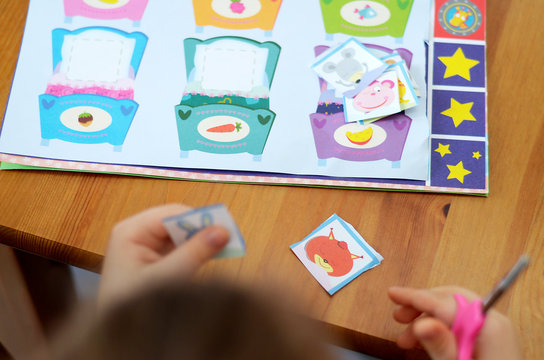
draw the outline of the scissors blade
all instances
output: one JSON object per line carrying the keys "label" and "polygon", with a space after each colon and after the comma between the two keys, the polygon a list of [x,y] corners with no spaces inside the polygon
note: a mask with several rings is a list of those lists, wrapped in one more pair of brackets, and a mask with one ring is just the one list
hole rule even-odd
{"label": "scissors blade", "polygon": [[502,278],[499,282],[485,298],[483,301],[483,312],[486,313],[489,309],[502,295],[518,276],[527,266],[529,262],[529,257],[526,255],[522,255],[506,276]]}

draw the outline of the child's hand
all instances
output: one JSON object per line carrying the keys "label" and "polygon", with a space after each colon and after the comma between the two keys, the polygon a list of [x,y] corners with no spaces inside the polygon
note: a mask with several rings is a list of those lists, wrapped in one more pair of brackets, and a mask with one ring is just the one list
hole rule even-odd
{"label": "child's hand", "polygon": [[171,278],[185,279],[190,276],[203,264],[210,259],[226,245],[229,239],[229,235],[226,229],[216,226],[212,226],[202,230],[195,235],[187,242],[177,247],[172,241],[162,223],[162,219],[188,211],[189,207],[179,204],[171,204],[149,209],[122,221],[113,228],[104,262],[98,298],[99,307],[109,306],[113,302],[123,299],[147,284]]}
{"label": "child's hand", "polygon": [[[401,347],[407,349],[415,348],[420,343],[424,348],[433,360],[457,360],[457,349],[456,340],[450,329],[455,318],[457,306],[453,294],[457,293],[462,295],[470,301],[476,300],[477,295],[463,288],[450,286],[430,289],[417,289],[397,287],[390,288],[388,294],[392,301],[399,305],[394,314],[395,320],[409,326],[398,338],[396,343]],[[522,358],[512,326],[508,318],[496,311],[491,310],[487,312],[486,320],[479,334],[475,344],[473,358],[481,360],[520,359]]]}

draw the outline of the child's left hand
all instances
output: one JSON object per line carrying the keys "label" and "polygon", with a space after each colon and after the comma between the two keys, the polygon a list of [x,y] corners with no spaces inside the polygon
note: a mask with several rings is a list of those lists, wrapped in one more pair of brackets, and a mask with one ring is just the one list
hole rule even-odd
{"label": "child's left hand", "polygon": [[[468,301],[473,301],[478,298],[477,294],[461,287],[453,286],[444,286],[430,289],[417,289],[401,287],[393,287],[389,289],[388,294],[391,300],[398,305],[393,315],[396,321],[409,326],[398,336],[397,343],[401,348],[409,349],[415,348],[418,344],[422,345],[433,360],[457,359],[458,355],[457,342],[451,328],[456,316],[457,304],[453,295],[461,293]],[[508,318],[492,309],[487,314],[486,320],[476,340],[473,359],[480,360],[515,360],[522,359],[522,357],[513,327]]]}

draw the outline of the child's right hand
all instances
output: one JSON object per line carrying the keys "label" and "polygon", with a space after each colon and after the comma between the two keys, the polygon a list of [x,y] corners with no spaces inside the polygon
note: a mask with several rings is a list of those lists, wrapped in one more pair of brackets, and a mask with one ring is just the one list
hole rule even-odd
{"label": "child's right hand", "polygon": [[[399,287],[391,287],[388,292],[390,299],[399,306],[394,313],[395,320],[409,326],[398,336],[397,343],[401,348],[412,349],[420,343],[433,360],[457,360],[457,350],[456,339],[450,329],[455,318],[457,306],[453,294],[457,293],[462,295],[470,301],[474,300],[479,296],[463,288],[449,286],[430,289],[418,289]],[[517,342],[516,335],[508,318],[496,311],[490,309],[487,313],[485,322],[476,340],[473,358],[480,360],[495,360],[506,359],[510,360],[523,359]]]}
{"label": "child's right hand", "polygon": [[225,247],[229,239],[229,232],[221,226],[210,226],[200,231],[179,247],[174,244],[162,222],[165,218],[187,212],[190,208],[181,204],[169,204],[148,209],[118,223],[112,230],[104,262],[98,297],[99,308],[106,308],[119,301],[128,298],[138,290],[158,282],[174,278],[181,281],[189,278],[204,264]]}

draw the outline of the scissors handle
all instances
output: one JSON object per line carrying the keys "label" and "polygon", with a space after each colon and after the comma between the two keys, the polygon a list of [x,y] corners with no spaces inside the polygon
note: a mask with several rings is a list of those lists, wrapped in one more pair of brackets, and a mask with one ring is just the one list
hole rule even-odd
{"label": "scissors handle", "polygon": [[476,300],[470,303],[465,297],[459,294],[454,294],[454,297],[457,303],[457,310],[452,329],[457,341],[458,353],[458,360],[470,360],[472,356],[475,341],[485,321],[485,315],[483,311],[483,305],[481,300]]}

